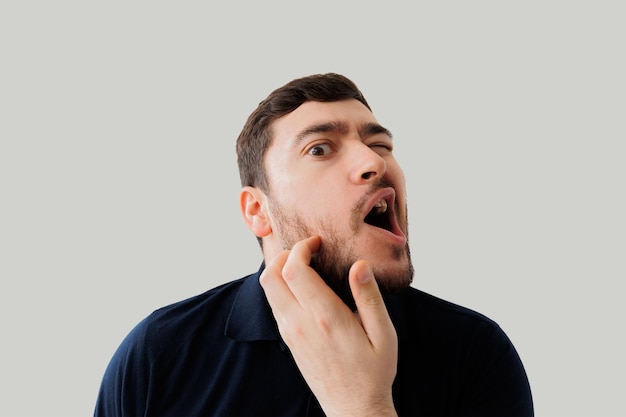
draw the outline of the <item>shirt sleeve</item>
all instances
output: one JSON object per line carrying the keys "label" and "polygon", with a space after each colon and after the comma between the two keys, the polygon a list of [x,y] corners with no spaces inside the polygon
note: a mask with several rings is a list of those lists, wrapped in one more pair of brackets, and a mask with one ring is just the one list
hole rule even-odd
{"label": "shirt sleeve", "polygon": [[151,355],[147,348],[150,344],[146,341],[148,333],[145,319],[135,327],[122,342],[114,354],[105,371],[98,394],[94,413],[94,417],[131,416],[138,416],[145,415],[148,393],[151,377]]}
{"label": "shirt sleeve", "polygon": [[473,368],[470,373],[474,378],[466,382],[466,395],[463,403],[467,406],[462,415],[483,416],[534,416],[533,401],[528,378],[521,360],[512,342],[502,329],[498,325],[487,326],[484,337],[476,337],[471,349],[472,360],[468,361],[468,367]]}

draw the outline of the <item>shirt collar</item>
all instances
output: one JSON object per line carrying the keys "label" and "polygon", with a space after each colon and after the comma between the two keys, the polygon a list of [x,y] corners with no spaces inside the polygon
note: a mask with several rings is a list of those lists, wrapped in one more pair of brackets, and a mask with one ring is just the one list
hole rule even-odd
{"label": "shirt collar", "polygon": [[[244,279],[235,299],[226,323],[225,332],[226,336],[238,341],[281,340],[277,326],[264,292],[259,282],[259,278],[266,265],[263,262],[258,271]],[[395,328],[399,340],[405,339],[408,335],[402,307],[405,290],[399,294],[384,296],[387,309]]]}
{"label": "shirt collar", "polygon": [[226,323],[225,332],[226,336],[238,341],[276,340],[280,340],[279,334],[271,310],[259,281],[260,276],[265,266],[263,262],[258,271],[244,279],[235,299]]}

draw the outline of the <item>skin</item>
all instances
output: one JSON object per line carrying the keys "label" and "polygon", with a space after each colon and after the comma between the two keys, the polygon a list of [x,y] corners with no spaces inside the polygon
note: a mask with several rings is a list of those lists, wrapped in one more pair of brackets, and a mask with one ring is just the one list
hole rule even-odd
{"label": "skin", "polygon": [[[261,277],[261,282],[282,336],[304,377],[328,416],[378,416],[395,415],[391,389],[397,367],[397,337],[383,301],[379,286],[390,291],[407,287],[411,282],[412,270],[407,240],[407,217],[404,175],[392,153],[393,145],[390,134],[380,126],[371,111],[356,99],[328,103],[307,102],[272,124],[273,140],[264,160],[270,186],[268,194],[255,187],[243,187],[240,198],[242,216],[249,229],[262,238],[266,268]],[[388,199],[395,225],[390,232],[364,223],[364,217],[380,198]],[[332,272],[312,267],[318,258],[330,258],[329,264],[343,264],[335,278]],[[357,312],[348,307],[346,295],[337,290],[337,281],[347,279],[348,292]]]}

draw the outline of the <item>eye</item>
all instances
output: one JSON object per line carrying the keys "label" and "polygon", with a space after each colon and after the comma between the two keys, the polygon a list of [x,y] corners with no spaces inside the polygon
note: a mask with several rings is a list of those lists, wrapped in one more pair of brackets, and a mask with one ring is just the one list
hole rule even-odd
{"label": "eye", "polygon": [[328,144],[319,144],[311,147],[307,152],[307,154],[314,156],[325,156],[329,154],[332,150],[331,146]]}
{"label": "eye", "polygon": [[382,154],[392,153],[393,149],[393,145],[389,143],[383,142],[377,142],[369,145],[370,148],[374,149],[377,153]]}

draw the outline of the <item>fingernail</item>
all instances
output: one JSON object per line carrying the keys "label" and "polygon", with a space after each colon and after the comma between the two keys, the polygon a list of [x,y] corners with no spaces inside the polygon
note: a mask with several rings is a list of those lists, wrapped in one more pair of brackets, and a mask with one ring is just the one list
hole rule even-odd
{"label": "fingernail", "polygon": [[363,284],[367,283],[373,278],[373,274],[368,264],[366,267],[361,270],[358,277],[358,281]]}

